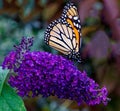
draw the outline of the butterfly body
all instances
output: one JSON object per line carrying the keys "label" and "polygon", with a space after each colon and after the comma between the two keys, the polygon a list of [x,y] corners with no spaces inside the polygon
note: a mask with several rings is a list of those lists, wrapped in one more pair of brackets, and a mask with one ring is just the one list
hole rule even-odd
{"label": "butterfly body", "polygon": [[81,41],[81,28],[80,21],[77,10],[76,6],[72,3],[68,3],[64,8],[62,15],[59,19],[52,22],[47,28],[45,34],[45,42],[50,46],[54,48],[62,53],[66,55],[70,58],[74,59],[78,59],[79,61],[80,57],[80,53],[79,49],[80,51]]}

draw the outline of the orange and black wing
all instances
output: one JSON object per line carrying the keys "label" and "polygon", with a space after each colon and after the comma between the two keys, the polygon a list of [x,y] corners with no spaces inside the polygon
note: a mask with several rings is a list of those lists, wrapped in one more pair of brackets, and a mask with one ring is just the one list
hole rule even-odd
{"label": "orange and black wing", "polygon": [[73,30],[76,38],[76,41],[79,47],[78,46],[78,50],[81,46],[81,42],[82,40],[81,36],[82,36],[81,32],[81,28],[80,19],[78,13],[77,8],[74,4],[70,2],[71,3],[69,3],[65,6],[61,17],[61,21],[66,24],[67,24],[71,27],[72,27]]}
{"label": "orange and black wing", "polygon": [[74,33],[72,29],[72,28],[66,26],[66,24],[64,24],[60,21],[62,20],[57,20],[53,22],[48,26],[48,27],[45,33],[45,42],[50,46],[54,48],[62,53],[66,55],[68,55],[73,51],[71,50],[75,50],[77,46],[76,42],[76,38],[74,37]]}
{"label": "orange and black wing", "polygon": [[45,35],[45,42],[50,46],[61,52],[66,55],[72,55],[73,52],[77,54],[79,51],[81,43],[81,28],[80,21],[77,10],[76,5],[75,7],[73,3],[68,3],[64,8],[62,15],[59,19],[54,21],[50,24],[49,25],[46,30]]}

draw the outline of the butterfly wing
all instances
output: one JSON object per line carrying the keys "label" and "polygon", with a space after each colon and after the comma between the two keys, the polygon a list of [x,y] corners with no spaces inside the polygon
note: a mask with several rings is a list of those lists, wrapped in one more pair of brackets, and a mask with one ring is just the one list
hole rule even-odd
{"label": "butterfly wing", "polygon": [[48,27],[45,34],[45,42],[52,47],[66,55],[69,55],[70,54],[72,50],[76,49],[78,47],[76,43],[75,33],[74,35],[72,28],[66,26],[66,24],[63,24],[60,19],[58,20],[57,20],[51,23]]}
{"label": "butterfly wing", "polygon": [[64,23],[69,25],[70,28],[71,26],[73,30],[75,35],[77,44],[78,44],[78,48],[77,48],[78,50],[81,46],[81,42],[82,40],[81,36],[82,36],[81,32],[81,28],[80,19],[78,13],[77,8],[74,4],[70,2],[71,3],[69,3],[65,6],[61,17],[61,21]]}
{"label": "butterfly wing", "polygon": [[48,26],[46,31],[45,34],[45,42],[52,47],[66,55],[70,55],[72,57],[74,55],[79,53],[79,51],[81,43],[81,29],[80,20],[78,14],[77,9],[74,5],[73,3],[68,3],[64,8],[62,15],[60,18],[60,19],[54,21]]}

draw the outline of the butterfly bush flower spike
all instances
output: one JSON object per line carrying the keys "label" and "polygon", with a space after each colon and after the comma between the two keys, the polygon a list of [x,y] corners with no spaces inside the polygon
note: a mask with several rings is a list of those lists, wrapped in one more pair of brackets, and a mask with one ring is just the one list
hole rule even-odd
{"label": "butterfly bush flower spike", "polygon": [[7,68],[6,67],[9,69],[14,69],[15,72],[18,66],[19,68],[20,63],[22,62],[23,56],[25,53],[30,51],[30,48],[33,44],[33,37],[25,39],[25,37],[23,37],[20,44],[17,46],[18,45],[13,46],[15,47],[15,51],[11,51],[6,57],[3,63],[3,68]]}
{"label": "butterfly bush flower spike", "polygon": [[28,38],[23,38],[21,43],[17,46],[15,46],[16,50],[9,53],[4,60],[3,65],[2,63],[3,68],[13,69],[13,71],[18,75],[12,75],[9,80],[9,82],[11,86],[16,88],[19,95],[23,97],[26,96],[30,96],[34,97],[40,95],[44,96],[42,97],[47,97],[51,95],[56,96],[59,98],[64,99],[68,99],[76,101],[80,104],[84,102],[88,104],[89,105],[93,105],[102,103],[106,105],[108,101],[107,97],[108,93],[106,87],[100,88],[98,84],[95,81],[88,77],[85,71],[82,72],[77,69],[72,62],[61,56],[57,55],[53,55],[47,52],[42,52],[36,51],[30,52],[30,47],[32,44],[32,38],[26,39]]}

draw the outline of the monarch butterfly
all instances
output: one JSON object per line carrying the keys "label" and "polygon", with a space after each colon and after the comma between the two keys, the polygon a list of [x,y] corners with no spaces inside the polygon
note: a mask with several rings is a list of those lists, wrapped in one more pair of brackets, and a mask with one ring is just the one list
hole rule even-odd
{"label": "monarch butterfly", "polygon": [[46,30],[44,39],[46,44],[47,44],[55,49],[59,51],[65,55],[67,55],[69,58],[78,60],[79,62],[80,60],[80,55],[81,39],[81,28],[79,16],[77,11],[77,7],[72,3],[71,2],[69,3],[64,7],[61,17],[58,19],[49,24]]}

